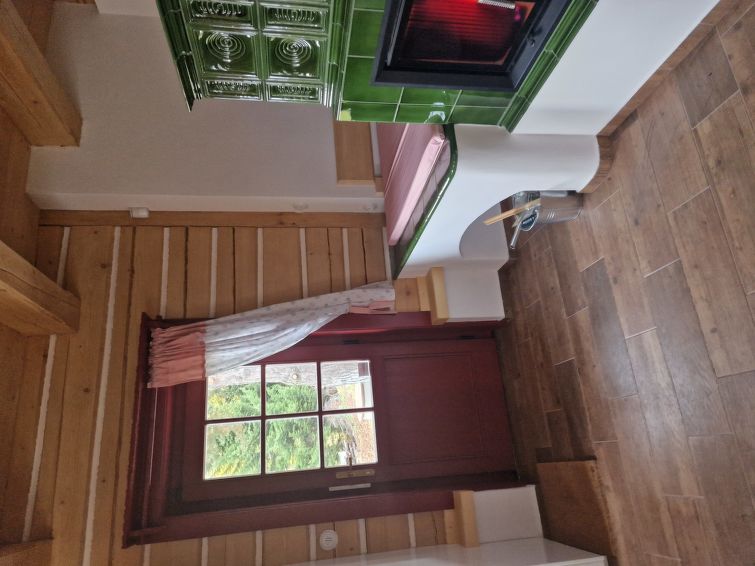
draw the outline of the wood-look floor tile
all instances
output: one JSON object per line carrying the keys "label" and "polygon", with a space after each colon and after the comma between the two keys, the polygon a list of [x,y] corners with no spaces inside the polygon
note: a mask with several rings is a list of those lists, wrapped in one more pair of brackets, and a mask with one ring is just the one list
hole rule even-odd
{"label": "wood-look floor tile", "polygon": [[678,66],[674,74],[678,82],[680,92],[692,126],[695,126],[728,98],[737,91],[738,87],[730,67],[718,33],[712,32],[701,44],[695,52]]}
{"label": "wood-look floor tile", "polygon": [[640,546],[640,538],[635,514],[628,488],[627,477],[631,472],[623,463],[617,442],[601,442],[594,445],[599,473],[604,489],[604,493],[609,513],[612,538],[612,546],[615,550],[619,565],[632,565],[643,564],[644,556]]}
{"label": "wood-look floor tile", "polygon": [[681,566],[683,562],[679,559],[667,557],[651,554],[646,554],[647,562],[648,566]]}
{"label": "wood-look floor tile", "polygon": [[620,195],[614,194],[598,208],[590,212],[594,233],[605,262],[615,298],[618,313],[625,336],[631,336],[652,328],[654,323],[642,286],[642,279],[635,247],[631,237]]}
{"label": "wood-look floor tile", "polygon": [[705,191],[669,215],[694,304],[700,320],[702,330],[715,371],[719,377],[749,371],[755,369],[755,327],[719,217],[711,191]]}
{"label": "wood-look floor tile", "polygon": [[752,494],[755,495],[755,372],[750,372],[728,377],[719,380],[719,389],[737,441]]}
{"label": "wood-look floor tile", "polygon": [[642,274],[646,275],[670,263],[678,257],[650,159],[648,154],[639,120],[636,120],[623,129],[617,140],[616,158],[614,164],[614,172],[617,176],[621,187],[620,192],[629,222],[629,229],[636,246]]}
{"label": "wood-look floor tile", "polygon": [[547,247],[537,252],[538,283],[542,306],[544,323],[541,327],[541,331],[545,334],[550,354],[550,358],[553,363],[558,363],[573,357],[573,351],[569,334],[558,277],[551,248]]}
{"label": "wood-look floor tile", "polygon": [[716,541],[708,529],[710,520],[705,499],[699,498],[675,497],[667,497],[666,500],[671,517],[680,558],[686,566],[715,566],[720,564]]}
{"label": "wood-look floor tile", "polygon": [[517,394],[523,400],[525,405],[528,409],[525,413],[526,417],[523,423],[524,431],[527,438],[526,444],[533,448],[551,446],[546,426],[540,384],[535,367],[531,362],[534,352],[531,339],[518,345],[517,352],[521,378],[516,382]]}
{"label": "wood-look floor tile", "polygon": [[587,411],[590,432],[590,436],[593,441],[609,441],[617,439],[610,413],[609,399],[604,381],[603,372],[594,341],[590,319],[589,309],[583,309],[569,318],[570,331],[575,350],[575,358],[584,401]]}
{"label": "wood-look floor tile", "polygon": [[570,460],[574,458],[574,453],[571,443],[571,434],[568,419],[564,410],[558,410],[554,411],[550,411],[546,413],[547,424],[551,441],[552,458],[557,461]]}
{"label": "wood-look floor tile", "polygon": [[745,290],[749,293],[755,291],[755,224],[755,134],[751,120],[747,114],[742,96],[738,94],[730,99],[701,124],[696,130],[708,169],[711,174],[715,191],[722,213],[724,225]]}
{"label": "wood-look floor tile", "polygon": [[566,222],[549,226],[547,233],[549,237],[554,260],[559,280],[566,316],[570,316],[587,305],[573,242]]}
{"label": "wood-look floor tile", "polygon": [[611,408],[616,430],[621,458],[628,472],[625,478],[628,485],[641,539],[641,546],[644,552],[676,557],[676,546],[670,517],[661,493],[640,400],[638,395],[611,400]]}
{"label": "wood-look floor tile", "polygon": [[577,268],[581,271],[585,269],[597,261],[602,257],[598,250],[597,246],[588,214],[583,213],[575,219],[567,223],[567,230],[571,237],[573,243]]}
{"label": "wood-look floor tile", "polygon": [[524,314],[524,306],[521,292],[522,284],[521,266],[518,263],[508,270],[508,277],[510,284],[510,294],[513,313],[512,314],[515,335],[517,343],[525,339],[527,334],[526,321]]}
{"label": "wood-look floor tile", "polygon": [[519,262],[516,268],[520,270],[521,295],[523,306],[526,307],[540,299],[539,289],[537,281],[539,277],[537,261],[538,250],[541,249],[542,237],[537,235],[521,248]]}
{"label": "wood-look floor tile", "polygon": [[524,428],[527,406],[524,399],[521,395],[521,388],[517,387],[517,383],[521,383],[521,378],[518,363],[517,347],[513,324],[509,322],[495,332],[500,366],[502,370],[502,377],[504,388],[506,404],[509,414],[512,432],[512,441],[519,471],[524,475],[534,474],[534,461],[532,461],[532,469],[527,469],[527,451],[528,447],[525,443],[530,440],[526,435]]}
{"label": "wood-look floor tile", "polygon": [[612,288],[606,270],[605,261],[601,260],[582,272],[584,287],[588,297],[590,319],[595,350],[599,359],[606,391],[609,397],[622,397],[636,393],[637,389],[614,299]]}
{"label": "wood-look floor tile", "polygon": [[605,180],[593,193],[585,194],[583,197],[583,206],[584,210],[583,215],[586,211],[588,213],[599,206],[619,189],[619,183],[617,177],[613,172],[610,172]]}
{"label": "wood-look floor tile", "polygon": [[755,4],[752,0],[720,0],[716,5],[703,20],[703,23],[709,23],[715,25],[718,29],[720,33],[725,33],[749,11]]}
{"label": "wood-look floor tile", "polygon": [[500,365],[503,372],[504,377],[514,381],[520,379],[520,372],[516,347],[516,341],[515,328],[513,322],[508,321],[503,324],[502,328],[497,329],[494,334],[497,341]]}
{"label": "wood-look floor tile", "polygon": [[528,320],[528,326],[533,329],[528,343],[529,349],[527,361],[522,360],[521,363],[526,363],[528,367],[528,374],[537,379],[540,388],[543,407],[544,411],[555,410],[561,408],[556,381],[555,371],[546,340],[545,329],[548,324],[544,319],[541,301],[537,301],[525,309],[525,315]]}
{"label": "wood-look floor tile", "polygon": [[707,434],[718,434],[730,432],[729,426],[719,394],[716,379],[680,261],[676,262],[646,278],[645,282],[661,345],[666,358],[666,364],[673,381],[687,433],[696,435]]}
{"label": "wood-look floor tile", "polygon": [[721,37],[732,70],[747,104],[751,117],[755,117],[755,9],[751,9]]}
{"label": "wood-look floor tile", "polygon": [[699,23],[693,30],[664,62],[663,67],[673,71],[691,52],[695,50],[706,37],[713,31],[714,25],[710,23]]}
{"label": "wood-look floor tile", "polygon": [[536,462],[537,464],[542,463],[554,462],[553,449],[549,446],[545,447],[539,447],[535,449]]}
{"label": "wood-look floor tile", "polygon": [[638,110],[641,125],[648,151],[658,183],[660,195],[667,210],[671,210],[701,191],[708,185],[700,155],[675,81],[670,78],[663,82],[651,97]]}
{"label": "wood-look floor tile", "polygon": [[585,458],[594,456],[587,418],[587,413],[583,399],[577,367],[575,360],[569,360],[555,366],[560,399],[567,419],[573,454],[577,458]]}
{"label": "wood-look floor tile", "polygon": [[699,495],[700,493],[692,462],[682,418],[674,388],[656,332],[653,330],[629,339],[627,343],[642,404],[642,408],[654,456],[656,470],[663,493],[682,495]]}
{"label": "wood-look floor tile", "polygon": [[536,476],[535,460],[534,453],[536,441],[530,423],[531,415],[530,415],[524,380],[514,381],[505,380],[504,385],[508,409],[509,409],[512,426],[512,439],[517,461],[517,469],[522,481],[534,481]]}
{"label": "wood-look floor tile", "polygon": [[723,563],[748,565],[755,561],[755,512],[742,467],[734,435],[716,435],[690,437],[690,445],[703,492],[706,498]]}

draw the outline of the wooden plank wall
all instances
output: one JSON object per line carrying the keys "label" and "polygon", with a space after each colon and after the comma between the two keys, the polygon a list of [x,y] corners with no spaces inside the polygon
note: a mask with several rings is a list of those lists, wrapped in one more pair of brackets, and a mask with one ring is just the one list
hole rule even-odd
{"label": "wooden plank wall", "polygon": [[[341,290],[386,278],[383,228],[372,225],[342,227],[275,227],[45,226],[39,229],[39,266],[54,278],[60,262],[63,284],[82,299],[81,329],[77,335],[30,342],[25,355],[29,373],[20,365],[0,371],[24,374],[24,410],[19,414],[8,487],[0,504],[0,530],[6,543],[52,537],[52,563],[59,566],[122,564],[135,565],[280,564],[445,542],[443,513],[422,513],[320,524],[121,549],[126,475],[128,463],[140,314],[174,317],[218,316],[305,296]],[[399,284],[399,307],[403,310],[420,310],[416,280]],[[338,531],[341,542],[335,552],[322,552],[314,541],[326,527]],[[1,336],[0,348],[14,347]],[[6,443],[0,443],[0,451],[10,450]]]}
{"label": "wooden plank wall", "polygon": [[[45,360],[49,345],[49,338],[25,338],[5,326],[0,325],[0,440],[0,544],[21,542],[22,516],[25,505],[23,484],[27,482],[34,457],[37,411],[41,397]],[[30,149],[26,139],[4,112],[0,111],[0,240],[28,261],[36,264],[45,273],[55,279],[57,259],[46,254],[49,244],[37,245],[38,209],[25,192]],[[15,0],[14,4],[41,50],[45,50],[54,0]],[[56,233],[62,235],[60,228]]]}

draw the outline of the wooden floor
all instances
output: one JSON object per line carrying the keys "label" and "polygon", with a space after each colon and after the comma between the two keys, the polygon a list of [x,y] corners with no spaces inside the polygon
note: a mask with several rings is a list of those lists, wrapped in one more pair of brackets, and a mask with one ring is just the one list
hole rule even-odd
{"label": "wooden floor", "polygon": [[578,221],[542,228],[523,241],[516,262],[504,275],[504,292],[514,318],[502,334],[506,386],[521,473],[534,481],[536,461],[597,457],[611,512],[619,528],[617,551],[619,565],[755,565],[755,170],[755,8],[750,8],[734,25],[727,19],[727,29],[715,29],[615,134],[615,160],[607,181],[584,201],[586,209]]}

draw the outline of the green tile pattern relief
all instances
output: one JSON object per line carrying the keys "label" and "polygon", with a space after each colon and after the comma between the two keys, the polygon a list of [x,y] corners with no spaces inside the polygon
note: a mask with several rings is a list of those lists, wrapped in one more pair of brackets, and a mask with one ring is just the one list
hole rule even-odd
{"label": "green tile pattern relief", "polygon": [[[332,104],[332,86],[340,74],[338,66],[330,65],[339,51],[332,51],[329,36],[332,29],[336,39],[342,41],[346,0],[186,0],[158,0],[158,6],[189,107],[198,99],[205,97]],[[334,13],[340,14],[340,21],[334,22]]]}

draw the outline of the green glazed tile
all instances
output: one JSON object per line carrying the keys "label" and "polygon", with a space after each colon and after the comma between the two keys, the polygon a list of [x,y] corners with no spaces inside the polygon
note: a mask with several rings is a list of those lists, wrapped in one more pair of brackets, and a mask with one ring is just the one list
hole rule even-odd
{"label": "green glazed tile", "polygon": [[379,36],[382,20],[382,13],[362,10],[355,10],[353,16],[349,47],[349,55],[374,57],[378,47]]}
{"label": "green glazed tile", "polygon": [[321,93],[322,89],[319,85],[279,83],[268,83],[267,98],[271,101],[302,102],[319,102],[321,99]]}
{"label": "green glazed tile", "polygon": [[558,59],[554,53],[547,51],[543,51],[540,55],[525,79],[517,94],[526,98],[532,101],[547,80],[558,63]]}
{"label": "green glazed tile", "polygon": [[330,29],[329,36],[329,61],[341,63],[341,60],[345,59],[343,40],[343,26],[338,22],[334,22]]}
{"label": "green glazed tile", "polygon": [[450,120],[452,123],[469,124],[488,124],[497,125],[503,114],[504,110],[500,108],[466,107],[457,105],[454,109]]}
{"label": "green glazed tile", "polygon": [[281,77],[291,77],[313,79],[321,78],[321,70],[320,63],[323,41],[318,39],[295,37],[266,37],[269,71],[270,76]]}
{"label": "green glazed tile", "polygon": [[189,0],[187,4],[191,20],[205,22],[209,24],[218,24],[225,25],[230,24],[255,25],[255,12],[253,3],[244,0],[228,1]]}
{"label": "green glazed tile", "polygon": [[343,101],[341,105],[341,109],[338,116],[338,120],[345,121],[376,122],[393,122],[396,108],[396,104],[364,103],[359,103]]}
{"label": "green glazed tile", "polygon": [[178,58],[182,53],[191,53],[191,48],[187,34],[183,18],[180,12],[170,11],[163,14],[163,20],[166,32],[171,40],[170,44],[174,59]]}
{"label": "green glazed tile", "polygon": [[457,104],[463,106],[470,106],[493,107],[500,108],[507,107],[510,103],[514,96],[514,93],[498,92],[470,91],[463,91],[460,96]]}
{"label": "green glazed tile", "polygon": [[378,10],[383,11],[385,8],[386,0],[355,0],[355,9],[365,9]]}
{"label": "green glazed tile", "polygon": [[560,58],[565,52],[568,47],[591,13],[595,5],[595,0],[573,0],[556,29],[551,36],[546,44],[545,49],[553,52]]}
{"label": "green glazed tile", "polygon": [[226,78],[213,78],[204,81],[205,88],[208,96],[224,98],[237,98],[257,100],[261,99],[261,87],[259,82]]}
{"label": "green glazed tile", "polygon": [[459,94],[459,90],[450,90],[430,88],[405,88],[401,99],[402,103],[430,105],[438,105],[442,106],[449,105],[453,106]]}
{"label": "green glazed tile", "polygon": [[327,27],[327,10],[322,8],[313,7],[291,6],[273,5],[263,4],[261,8],[263,19],[263,24],[265,29],[278,29],[286,31],[297,30],[305,30],[309,32],[324,32]]}
{"label": "green glazed tile", "polygon": [[254,33],[248,32],[237,32],[216,31],[201,29],[194,29],[194,35],[200,52],[199,54],[203,69],[207,72],[211,72],[252,74],[256,73],[256,62],[253,41]]}
{"label": "green glazed tile", "polygon": [[432,106],[418,105],[408,105],[401,102],[398,113],[396,118],[396,122],[405,123],[417,123],[440,124],[446,123],[449,121],[452,109],[452,105],[436,105]]}
{"label": "green glazed tile", "polygon": [[505,112],[499,124],[501,126],[506,128],[510,132],[512,132],[526,111],[529,107],[529,101],[523,96],[518,95],[514,99],[509,107]]}
{"label": "green glazed tile", "polygon": [[370,84],[372,80],[373,64],[373,59],[368,59],[348,57],[343,94],[345,100],[360,102],[398,102],[401,94],[401,89],[396,87],[374,86]]}

